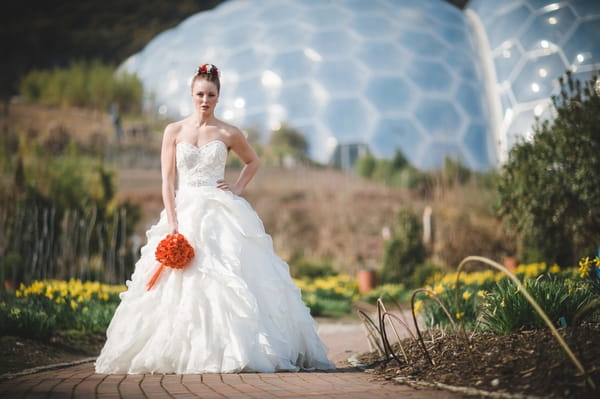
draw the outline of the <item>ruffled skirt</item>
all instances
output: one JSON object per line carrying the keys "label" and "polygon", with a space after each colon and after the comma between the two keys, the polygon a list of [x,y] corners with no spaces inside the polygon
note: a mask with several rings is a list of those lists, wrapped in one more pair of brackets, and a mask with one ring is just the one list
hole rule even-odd
{"label": "ruffled skirt", "polygon": [[300,291],[290,278],[288,265],[274,253],[271,237],[267,235],[257,214],[242,197],[211,187],[185,187],[176,194],[176,206],[180,231],[195,248],[195,257],[183,270],[165,268],[153,288],[148,291],[146,285],[158,266],[154,252],[160,240],[169,233],[165,211],[161,213],[160,220],[147,233],[147,244],[141,249],[141,256],[107,330],[107,340],[95,364],[97,373],[217,373],[294,371],[302,369],[330,369],[335,367],[326,357],[326,349],[317,334],[315,322],[301,299]]}

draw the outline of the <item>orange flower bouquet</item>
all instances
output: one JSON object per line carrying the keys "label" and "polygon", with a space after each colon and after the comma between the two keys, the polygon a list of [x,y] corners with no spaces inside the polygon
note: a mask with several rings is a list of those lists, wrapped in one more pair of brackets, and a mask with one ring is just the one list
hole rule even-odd
{"label": "orange flower bouquet", "polygon": [[185,267],[195,255],[194,250],[185,237],[179,233],[170,234],[160,241],[155,252],[155,256],[160,265],[146,286],[149,291],[157,281],[165,266],[177,269],[181,269]]}

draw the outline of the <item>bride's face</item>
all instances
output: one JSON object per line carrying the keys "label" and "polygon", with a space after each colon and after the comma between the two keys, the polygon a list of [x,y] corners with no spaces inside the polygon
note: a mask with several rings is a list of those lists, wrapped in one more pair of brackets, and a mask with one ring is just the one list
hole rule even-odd
{"label": "bride's face", "polygon": [[213,111],[218,101],[218,91],[216,85],[212,82],[202,79],[196,79],[192,88],[192,95],[194,106],[197,112],[203,114],[215,112]]}

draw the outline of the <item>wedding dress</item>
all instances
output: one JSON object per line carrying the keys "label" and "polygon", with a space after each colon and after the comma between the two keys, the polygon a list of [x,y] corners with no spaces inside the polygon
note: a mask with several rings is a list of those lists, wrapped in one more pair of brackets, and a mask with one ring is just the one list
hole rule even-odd
{"label": "wedding dress", "polygon": [[107,340],[95,364],[97,373],[217,373],[294,371],[302,369],[331,369],[335,366],[328,360],[325,347],[316,332],[316,324],[301,299],[300,291],[290,278],[288,265],[274,253],[271,237],[266,234],[261,219],[243,198],[216,188],[216,181],[223,178],[228,149],[222,141],[214,140],[200,147],[184,142],[177,143],[176,150],[178,183],[176,206],[179,230],[195,249],[195,258],[183,269],[165,268],[154,286],[148,291],[146,285],[158,266],[154,252],[160,240],[169,233],[165,210],[161,213],[159,221],[147,231],[147,244],[141,249],[141,256],[107,330]]}

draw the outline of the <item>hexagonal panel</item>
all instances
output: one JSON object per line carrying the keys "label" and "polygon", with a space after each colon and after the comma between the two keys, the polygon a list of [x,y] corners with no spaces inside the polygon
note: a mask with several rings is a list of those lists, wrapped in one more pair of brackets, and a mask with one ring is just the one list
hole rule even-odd
{"label": "hexagonal panel", "polygon": [[465,115],[474,116],[486,115],[485,106],[481,94],[482,88],[466,82],[457,89],[456,98],[458,104],[462,109]]}
{"label": "hexagonal panel", "polygon": [[556,79],[564,73],[566,67],[558,54],[553,54],[536,58],[527,63],[513,81],[513,92],[518,102],[526,102],[546,98],[550,96],[556,84]]}
{"label": "hexagonal panel", "polygon": [[279,96],[279,103],[283,105],[291,116],[293,120],[300,120],[306,118],[312,118],[318,110],[320,105],[318,100],[314,94],[311,86],[307,83],[300,83],[300,84],[283,87]]}
{"label": "hexagonal panel", "polygon": [[352,15],[346,10],[337,6],[327,4],[319,0],[321,2],[320,6],[312,6],[306,7],[298,17],[301,20],[306,23],[319,29],[330,29],[336,26],[346,26]]}
{"label": "hexagonal panel", "polygon": [[369,141],[373,151],[377,156],[391,158],[399,149],[412,164],[416,165],[421,163],[419,156],[423,142],[426,141],[421,133],[418,129],[410,120],[402,118],[387,118],[379,121]]}
{"label": "hexagonal panel", "polygon": [[308,75],[312,75],[312,73],[316,67],[315,62],[308,58],[303,51],[294,51],[290,52],[280,53],[274,55],[271,64],[271,70],[278,74],[283,80],[291,80],[304,79]]}
{"label": "hexagonal panel", "polygon": [[426,91],[430,91],[447,92],[452,86],[453,78],[449,70],[444,64],[428,61],[415,61],[408,66],[407,73],[413,83],[419,88]]}
{"label": "hexagonal panel", "polygon": [[526,51],[543,48],[545,42],[557,44],[562,44],[565,34],[571,29],[575,22],[575,16],[570,8],[566,7],[562,7],[552,11],[544,13],[535,17],[527,26],[520,41]]}
{"label": "hexagonal panel", "polygon": [[347,98],[349,99],[337,99],[330,102],[323,115],[326,124],[339,140],[342,143],[359,142],[363,142],[366,136],[370,134],[372,115],[365,102],[358,99]]}
{"label": "hexagonal panel", "polygon": [[321,30],[313,34],[312,38],[309,42],[309,47],[314,50],[319,54],[327,55],[332,57],[340,55],[349,55],[357,48],[357,39],[355,35],[351,34],[348,30],[337,29],[335,30]]}
{"label": "hexagonal panel", "polygon": [[275,51],[289,51],[292,49],[301,47],[301,43],[305,41],[310,34],[304,27],[294,23],[283,25],[279,25],[265,29],[263,35],[258,39],[261,45],[264,46],[269,47]]}
{"label": "hexagonal panel", "polygon": [[461,130],[461,117],[454,107],[453,102],[437,99],[422,99],[415,110],[415,116],[417,116],[419,123],[427,134],[434,137],[442,137],[450,135]]}
{"label": "hexagonal panel", "polygon": [[387,36],[392,31],[393,31],[391,22],[386,18],[382,16],[368,16],[360,15],[353,18],[350,24],[354,31],[363,37],[374,38]]}
{"label": "hexagonal panel", "polygon": [[507,44],[502,49],[499,55],[494,58],[494,62],[498,81],[502,82],[503,81],[509,78],[518,62],[522,59],[523,53],[518,45],[514,45],[516,44],[507,40]]}
{"label": "hexagonal panel", "polygon": [[410,55],[406,52],[401,50],[398,46],[388,42],[381,42],[377,41],[363,44],[357,53],[358,59],[372,71],[383,71],[396,72],[405,68],[411,59]]}
{"label": "hexagonal panel", "polygon": [[519,33],[524,27],[526,21],[530,18],[531,12],[526,6],[520,6],[494,20],[487,28],[487,33],[489,40],[490,46],[492,50],[501,45],[506,39],[506,33],[510,32],[513,34]]}
{"label": "hexagonal panel", "polygon": [[396,113],[404,111],[410,108],[414,93],[404,79],[395,77],[373,77],[367,85],[366,93],[367,97],[373,104],[380,113]]}
{"label": "hexagonal panel", "polygon": [[419,54],[427,56],[440,56],[442,52],[446,49],[445,43],[432,34],[428,32],[408,30],[400,33],[396,38],[397,42],[404,47],[416,50]]}
{"label": "hexagonal panel", "polygon": [[488,131],[487,127],[482,124],[471,124],[468,128],[463,140],[465,151],[468,151],[469,158],[473,160],[475,164],[469,165],[475,169],[483,169],[492,162],[489,160],[493,157],[489,152],[489,146]]}
{"label": "hexagonal panel", "polygon": [[600,64],[600,17],[593,20],[585,21],[581,22],[573,33],[564,44],[563,49],[568,61],[577,65],[589,65],[591,66]]}
{"label": "hexagonal panel", "polygon": [[365,71],[359,64],[348,59],[349,60],[339,60],[322,62],[319,66],[316,74],[321,78],[321,82],[328,91],[333,92],[345,93],[347,92],[356,93],[362,89],[366,80],[365,75],[364,77]]}

